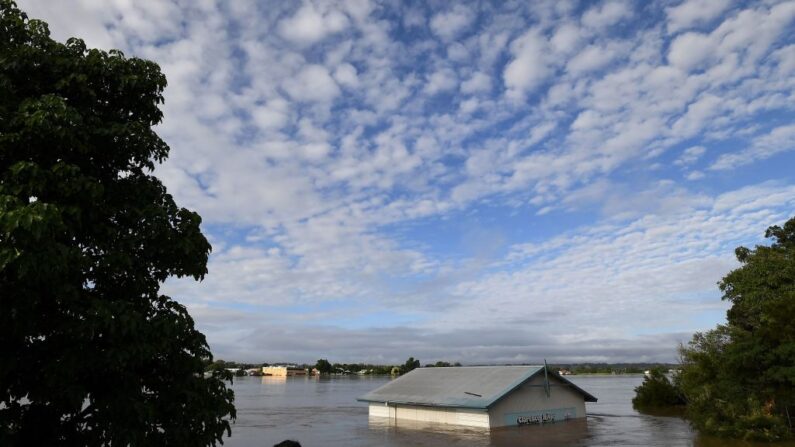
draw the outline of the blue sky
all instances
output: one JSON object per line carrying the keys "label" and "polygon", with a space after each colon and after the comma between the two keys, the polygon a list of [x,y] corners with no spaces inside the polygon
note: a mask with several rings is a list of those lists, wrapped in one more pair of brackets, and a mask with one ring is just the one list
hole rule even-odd
{"label": "blue sky", "polygon": [[46,19],[56,40],[79,35],[90,45],[156,61],[168,77],[163,122],[157,130],[171,147],[171,157],[155,171],[180,204],[199,212],[214,249],[205,281],[170,280],[163,291],[186,304],[218,357],[246,361],[342,361],[401,362],[406,358],[484,363],[604,361],[674,361],[677,343],[724,320],[726,308],[715,283],[735,266],[734,247],[761,243],[765,228],[795,215],[795,2],[706,0],[665,1],[409,2],[367,0],[282,2],[23,0],[19,5],[33,17]]}

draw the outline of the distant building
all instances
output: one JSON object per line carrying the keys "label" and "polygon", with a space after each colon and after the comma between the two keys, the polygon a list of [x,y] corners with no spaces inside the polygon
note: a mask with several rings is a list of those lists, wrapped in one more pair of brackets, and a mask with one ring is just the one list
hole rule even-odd
{"label": "distant building", "polygon": [[306,375],[307,373],[305,369],[292,366],[269,366],[265,367],[262,367],[262,376],[279,376],[283,377],[290,376],[297,376]]}
{"label": "distant building", "polygon": [[543,366],[489,366],[481,367],[418,368],[357,399],[369,403],[369,416],[388,418],[397,421],[408,420],[490,428],[530,424],[541,424],[585,417],[585,402],[596,402],[596,398],[553,371],[549,371]]}

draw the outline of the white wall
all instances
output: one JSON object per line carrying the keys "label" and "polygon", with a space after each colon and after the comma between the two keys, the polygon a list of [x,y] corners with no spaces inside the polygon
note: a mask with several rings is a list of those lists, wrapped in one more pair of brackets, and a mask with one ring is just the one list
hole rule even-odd
{"label": "white wall", "polygon": [[539,416],[539,412],[546,412],[556,416],[556,420],[563,419],[563,414],[568,413],[570,418],[585,418],[585,404],[583,396],[569,386],[565,385],[554,376],[550,374],[550,397],[547,396],[543,386],[545,380],[543,375],[538,375],[504,398],[489,410],[490,422],[490,427],[496,427],[508,425],[516,425],[516,419],[520,417],[528,417],[528,419]]}
{"label": "white wall", "polygon": [[393,405],[386,406],[382,403],[371,403],[369,406],[369,416],[390,418],[396,421],[405,420],[435,423],[489,428],[489,414],[483,411],[464,409],[454,409],[425,407],[421,406]]}

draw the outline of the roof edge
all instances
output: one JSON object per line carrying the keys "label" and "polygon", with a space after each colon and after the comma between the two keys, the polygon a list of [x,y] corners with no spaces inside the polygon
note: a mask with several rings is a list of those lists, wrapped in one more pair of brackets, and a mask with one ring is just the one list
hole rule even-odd
{"label": "roof edge", "polygon": [[585,397],[585,402],[597,402],[598,400],[597,398],[561,375],[556,371],[552,371],[555,377],[559,379],[566,384],[570,386],[580,393]]}
{"label": "roof edge", "polygon": [[486,407],[490,408],[498,402],[528,381],[540,372],[544,370],[544,366],[538,366],[536,369],[525,374],[523,377],[507,388],[488,403]]}
{"label": "roof edge", "polygon": [[546,369],[547,373],[551,373],[555,377],[581,394],[586,402],[597,402],[597,398],[562,376],[555,371],[549,370],[547,366],[543,366],[526,376],[510,387],[505,391],[487,404],[488,410],[505,397],[524,384]]}
{"label": "roof edge", "polygon": [[360,402],[394,404],[428,407],[460,408],[465,409],[488,410],[488,406],[477,406],[455,405],[432,403],[424,403],[408,401],[396,400],[379,400],[371,399],[357,398],[356,400]]}

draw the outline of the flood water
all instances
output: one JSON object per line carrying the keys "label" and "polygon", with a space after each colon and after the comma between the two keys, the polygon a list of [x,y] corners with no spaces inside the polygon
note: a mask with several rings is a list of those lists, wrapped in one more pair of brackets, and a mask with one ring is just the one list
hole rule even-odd
{"label": "flood water", "polygon": [[[679,418],[644,415],[632,410],[631,401],[635,389],[644,377],[639,376],[570,376],[572,381],[598,398],[598,403],[587,403],[587,419],[537,426],[514,427],[491,430],[402,422],[397,425],[381,418],[369,419],[367,405],[355,399],[389,381],[389,377],[350,376],[323,378],[308,378],[248,377],[236,378],[233,387],[236,396],[237,418],[231,438],[225,438],[225,445],[233,447],[269,447],[286,439],[298,440],[303,447],[320,446],[392,446],[396,447],[433,446],[516,447],[527,446],[642,446],[751,447],[757,444],[710,439],[697,436],[685,421]],[[795,443],[777,445],[795,447]],[[767,447],[775,444],[758,444]]]}

